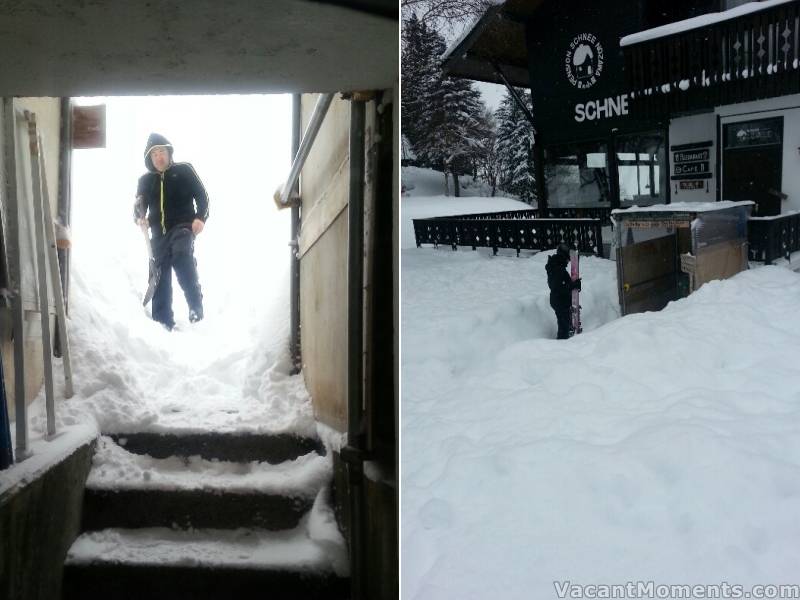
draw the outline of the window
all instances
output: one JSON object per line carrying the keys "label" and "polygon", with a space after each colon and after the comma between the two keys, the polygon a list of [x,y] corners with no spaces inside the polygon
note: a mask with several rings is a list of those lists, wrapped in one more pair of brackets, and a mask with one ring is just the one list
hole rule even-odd
{"label": "window", "polygon": [[609,175],[607,143],[595,142],[549,148],[545,151],[545,178],[548,196],[548,205],[553,208],[568,207],[610,206]]}
{"label": "window", "polygon": [[665,148],[663,135],[655,133],[617,137],[616,144],[620,206],[624,207],[636,205],[641,206],[666,203],[666,177],[667,173]]}

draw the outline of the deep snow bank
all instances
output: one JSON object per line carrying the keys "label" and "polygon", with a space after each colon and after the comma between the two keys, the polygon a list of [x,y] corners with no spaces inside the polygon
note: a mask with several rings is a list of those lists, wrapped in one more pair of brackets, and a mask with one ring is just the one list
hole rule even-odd
{"label": "deep snow bank", "polygon": [[[653,580],[657,583],[780,583],[796,581],[800,530],[796,509],[800,494],[800,374],[794,354],[800,340],[800,276],[785,269],[765,266],[707,286],[660,312],[633,315],[602,324],[603,316],[586,311],[587,332],[565,342],[537,338],[554,324],[520,270],[537,259],[483,259],[474,253],[409,250],[403,252],[403,445],[402,549],[404,598],[555,598],[554,580],[586,584]],[[612,284],[592,280],[592,260],[584,262],[586,289],[605,289],[600,306],[609,306]]]}

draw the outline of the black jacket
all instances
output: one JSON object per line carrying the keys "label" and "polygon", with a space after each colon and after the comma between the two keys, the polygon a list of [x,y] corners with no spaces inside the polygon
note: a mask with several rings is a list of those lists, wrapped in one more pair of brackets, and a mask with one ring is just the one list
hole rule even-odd
{"label": "black jacket", "polygon": [[147,215],[150,227],[154,235],[163,235],[178,224],[189,224],[196,218],[205,222],[209,214],[209,200],[205,189],[196,172],[190,163],[172,163],[163,174],[153,170],[139,178],[135,213],[140,217]]}
{"label": "black jacket", "polygon": [[551,304],[564,305],[569,305],[571,302],[571,292],[576,286],[566,269],[569,261],[557,253],[548,257],[546,268],[548,283],[550,290],[550,296]]}

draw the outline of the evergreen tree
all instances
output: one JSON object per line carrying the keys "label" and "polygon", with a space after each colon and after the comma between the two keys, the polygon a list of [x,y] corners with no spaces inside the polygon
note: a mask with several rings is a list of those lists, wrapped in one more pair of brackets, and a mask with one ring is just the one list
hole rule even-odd
{"label": "evergreen tree", "polygon": [[480,94],[468,80],[443,76],[440,69],[440,78],[436,87],[422,111],[420,121],[422,134],[417,155],[433,167],[443,171],[447,182],[448,175],[453,177],[455,195],[459,196],[458,175],[471,172],[475,163],[483,153],[486,134],[489,125],[484,117],[486,110]]}
{"label": "evergreen tree", "polygon": [[485,119],[486,127],[482,141],[482,152],[475,162],[475,172],[491,187],[491,195],[493,198],[496,194],[500,166],[498,152],[498,148],[497,125],[493,114],[487,108],[484,119]]}
{"label": "evergreen tree", "polygon": [[427,106],[439,80],[441,71],[440,58],[446,49],[444,39],[438,33],[423,22],[419,21],[416,15],[412,14],[404,23],[402,33],[401,72],[402,83],[401,102],[403,135],[407,138],[413,152],[419,153],[420,140],[423,136],[422,123],[422,113],[427,110]]}
{"label": "evergreen tree", "polygon": [[401,58],[403,134],[407,138],[419,165],[442,170],[449,187],[449,177],[453,177],[455,195],[459,194],[457,174],[474,173],[482,153],[488,125],[485,115],[486,110],[480,94],[468,80],[445,77],[442,67],[442,57],[447,47],[442,35],[413,15],[404,22],[402,54]]}
{"label": "evergreen tree", "polygon": [[[507,91],[495,114],[497,125],[497,147],[499,167],[499,188],[532,205],[536,199],[536,184],[533,154],[533,129],[522,110],[508,91]],[[531,97],[529,91],[517,89],[518,94],[527,104],[532,111]]]}

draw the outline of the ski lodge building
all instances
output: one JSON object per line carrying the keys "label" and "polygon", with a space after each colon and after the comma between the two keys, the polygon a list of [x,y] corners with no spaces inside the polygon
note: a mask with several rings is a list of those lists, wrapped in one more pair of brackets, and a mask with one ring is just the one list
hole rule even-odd
{"label": "ski lodge building", "polygon": [[695,0],[691,2],[613,1],[508,0],[490,7],[446,53],[445,70],[455,76],[531,89],[534,113],[528,113],[534,131],[539,210],[578,216],[600,216],[606,221],[612,209],[684,202],[753,201],[749,227],[751,259],[769,261],[800,249],[800,21],[800,0],[770,0],[746,3],[739,0]]}

